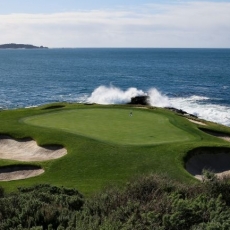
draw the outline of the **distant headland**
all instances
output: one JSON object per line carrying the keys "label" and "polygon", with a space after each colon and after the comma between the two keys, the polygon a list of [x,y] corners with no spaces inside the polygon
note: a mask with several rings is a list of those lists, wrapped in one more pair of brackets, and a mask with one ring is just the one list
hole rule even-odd
{"label": "distant headland", "polygon": [[0,45],[0,49],[48,49],[48,47],[38,46],[31,45],[27,44],[20,44],[11,43],[7,44],[4,44]]}

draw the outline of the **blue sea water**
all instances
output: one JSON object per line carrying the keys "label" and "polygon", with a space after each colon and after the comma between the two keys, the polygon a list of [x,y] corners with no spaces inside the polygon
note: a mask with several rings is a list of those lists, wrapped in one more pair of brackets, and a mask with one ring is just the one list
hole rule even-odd
{"label": "blue sea water", "polygon": [[93,102],[105,104],[120,103],[125,103],[129,101],[132,96],[146,94],[150,95],[152,105],[163,107],[166,106],[172,106],[197,115],[202,118],[224,124],[230,126],[230,49],[113,49],[105,48],[97,49],[89,48],[79,49],[63,49],[7,50],[0,50],[0,108],[4,109],[11,108],[35,106],[47,103],[60,101],[77,102]]}

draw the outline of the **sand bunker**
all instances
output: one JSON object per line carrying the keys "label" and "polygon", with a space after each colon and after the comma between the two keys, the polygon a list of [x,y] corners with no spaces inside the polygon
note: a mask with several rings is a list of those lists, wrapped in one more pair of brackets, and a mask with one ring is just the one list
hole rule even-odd
{"label": "sand bunker", "polygon": [[32,177],[37,176],[43,173],[44,171],[43,169],[35,166],[26,166],[22,165],[20,166],[9,166],[0,168],[0,181],[8,181],[24,179]]}
{"label": "sand bunker", "polygon": [[67,152],[65,148],[56,145],[52,145],[43,147],[38,146],[36,142],[34,140],[28,139],[19,140],[15,140],[7,136],[0,136],[0,159],[6,159],[22,161],[43,161],[60,158],[61,157],[68,153]]}
{"label": "sand bunker", "polygon": [[195,120],[191,119],[188,119],[189,121],[194,123],[197,124],[206,126],[206,124],[200,121]]}
{"label": "sand bunker", "polygon": [[230,150],[222,149],[219,150],[219,153],[215,153],[218,151],[216,148],[213,152],[208,153],[207,149],[201,150],[203,149],[199,149],[199,154],[196,154],[189,159],[186,164],[186,170],[197,178],[197,179],[202,180],[202,171],[204,170],[208,170],[214,172],[218,177],[222,177],[228,175],[230,175]]}
{"label": "sand bunker", "polygon": [[220,138],[230,142],[230,136],[224,133],[214,131],[205,129],[199,129],[206,133]]}
{"label": "sand bunker", "polygon": [[[66,149],[60,146],[56,145],[51,145],[43,147],[38,146],[34,140],[28,139],[19,140],[15,140],[8,136],[0,135],[0,159],[5,159],[23,161],[44,161],[59,158],[63,156],[67,153]],[[24,179],[36,176],[45,173],[43,169],[36,166],[28,166],[22,165],[20,166],[9,166],[0,168],[0,181],[7,181]]]}

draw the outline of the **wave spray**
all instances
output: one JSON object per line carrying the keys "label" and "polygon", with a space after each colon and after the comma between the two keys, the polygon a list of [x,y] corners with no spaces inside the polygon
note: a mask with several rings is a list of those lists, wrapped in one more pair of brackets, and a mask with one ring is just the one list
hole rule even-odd
{"label": "wave spray", "polygon": [[197,116],[200,118],[208,120],[230,126],[230,107],[209,103],[209,98],[195,95],[186,97],[174,97],[170,98],[163,94],[155,88],[151,88],[146,92],[145,92],[134,87],[128,88],[127,90],[123,90],[119,88],[112,86],[100,86],[95,89],[92,93],[86,100],[88,103],[109,104],[125,104],[130,102],[132,97],[141,96],[149,96],[149,103],[151,106],[162,107],[174,107],[178,109],[181,109],[189,113]]}

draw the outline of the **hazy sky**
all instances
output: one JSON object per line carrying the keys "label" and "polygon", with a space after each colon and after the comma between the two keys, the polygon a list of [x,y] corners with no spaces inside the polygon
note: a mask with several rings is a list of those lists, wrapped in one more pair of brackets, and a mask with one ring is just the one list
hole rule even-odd
{"label": "hazy sky", "polygon": [[13,0],[0,0],[0,44],[9,43],[22,43],[47,46],[52,47],[165,47],[230,48],[230,0],[226,1],[208,0],[205,1],[185,0],[100,0]]}

